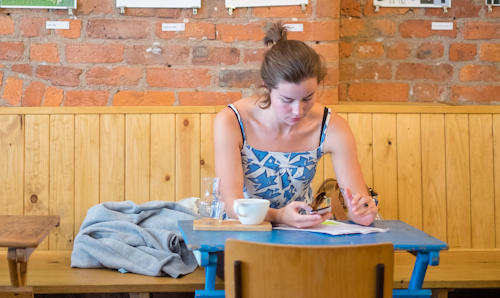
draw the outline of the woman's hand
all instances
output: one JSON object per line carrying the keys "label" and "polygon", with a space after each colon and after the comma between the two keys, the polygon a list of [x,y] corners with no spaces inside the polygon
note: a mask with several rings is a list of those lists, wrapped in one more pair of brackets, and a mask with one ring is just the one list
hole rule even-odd
{"label": "woman's hand", "polygon": [[300,228],[306,228],[314,226],[319,224],[333,216],[330,212],[322,215],[316,214],[307,214],[303,215],[298,212],[302,209],[308,212],[312,210],[308,204],[304,202],[294,201],[282,208],[277,210],[275,219],[272,221],[285,224],[293,227]]}
{"label": "woman's hand", "polygon": [[375,203],[372,197],[367,195],[362,195],[358,193],[352,194],[350,190],[347,187],[345,190],[345,196],[348,202],[348,207],[351,220],[357,223],[362,225],[367,226],[371,224],[375,218],[378,212],[378,208]]}

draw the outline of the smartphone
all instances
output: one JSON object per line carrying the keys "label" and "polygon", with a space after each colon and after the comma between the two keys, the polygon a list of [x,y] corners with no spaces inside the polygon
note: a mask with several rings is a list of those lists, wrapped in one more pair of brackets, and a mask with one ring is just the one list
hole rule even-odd
{"label": "smartphone", "polygon": [[331,207],[329,206],[327,207],[321,208],[314,210],[312,210],[308,213],[311,214],[317,214],[321,215],[326,213],[331,212]]}

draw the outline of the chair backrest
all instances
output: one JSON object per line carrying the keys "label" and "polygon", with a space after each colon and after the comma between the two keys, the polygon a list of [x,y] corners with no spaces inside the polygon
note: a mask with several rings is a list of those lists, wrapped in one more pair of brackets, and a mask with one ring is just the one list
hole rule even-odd
{"label": "chair backrest", "polygon": [[225,283],[226,297],[260,297],[344,297],[349,298],[392,297],[394,252],[392,243],[369,245],[337,246],[301,246],[268,244],[242,241],[230,239],[225,244]]}

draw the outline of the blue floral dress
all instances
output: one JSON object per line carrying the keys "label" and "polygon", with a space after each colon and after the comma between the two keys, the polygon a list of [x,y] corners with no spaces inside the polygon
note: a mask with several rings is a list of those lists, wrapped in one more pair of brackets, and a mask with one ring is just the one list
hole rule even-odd
{"label": "blue floral dress", "polygon": [[254,148],[247,143],[242,120],[239,113],[234,105],[230,104],[229,106],[235,113],[239,123],[243,139],[243,147],[241,151],[242,163],[244,178],[244,193],[245,197],[255,197],[270,200],[270,208],[281,208],[293,201],[305,201],[309,203],[313,197],[312,189],[310,185],[315,174],[318,161],[323,155],[323,145],[331,113],[330,109],[325,108],[319,146],[315,150],[300,152],[279,152],[265,151]]}

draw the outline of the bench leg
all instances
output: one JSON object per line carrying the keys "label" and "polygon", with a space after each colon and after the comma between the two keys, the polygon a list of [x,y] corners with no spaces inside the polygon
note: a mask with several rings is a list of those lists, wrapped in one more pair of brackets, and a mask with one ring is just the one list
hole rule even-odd
{"label": "bench leg", "polygon": [[35,248],[23,248],[9,247],[8,250],[7,257],[11,282],[12,287],[21,287],[26,286],[27,272],[27,267],[29,256],[31,255]]}
{"label": "bench leg", "polygon": [[34,297],[33,293],[33,289],[30,287],[0,287],[0,297],[5,298],[32,298]]}
{"label": "bench leg", "polygon": [[129,298],[150,298],[150,293],[129,293]]}
{"label": "bench leg", "polygon": [[432,289],[432,298],[448,298],[448,289]]}

